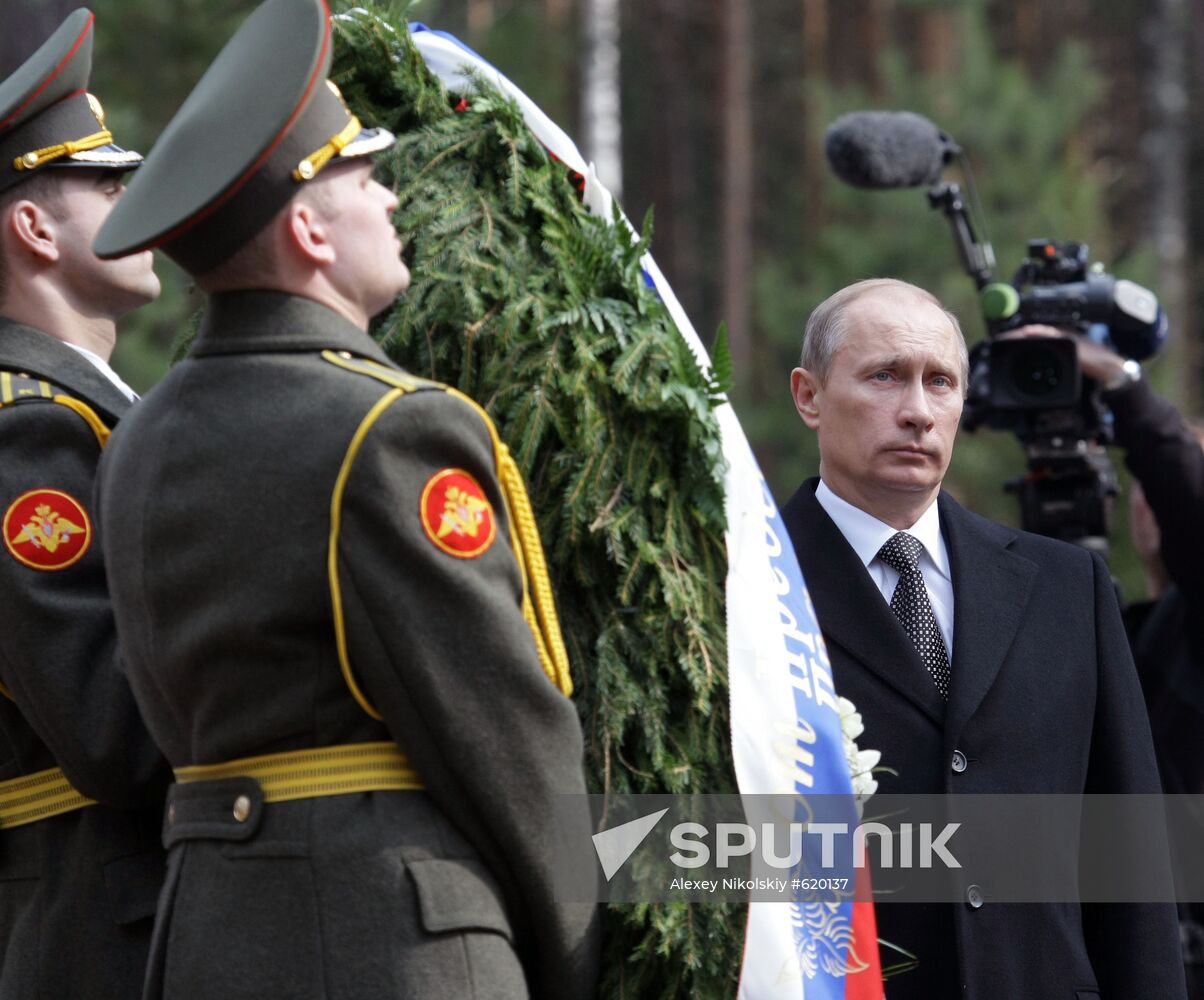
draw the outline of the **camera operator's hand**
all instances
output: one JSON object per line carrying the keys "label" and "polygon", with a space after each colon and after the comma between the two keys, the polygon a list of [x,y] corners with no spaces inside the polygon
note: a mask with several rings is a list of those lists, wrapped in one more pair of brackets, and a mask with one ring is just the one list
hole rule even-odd
{"label": "camera operator's hand", "polygon": [[1124,358],[1102,345],[1090,340],[1076,331],[1071,331],[1040,324],[1031,324],[1006,333],[1002,337],[1060,337],[1073,339],[1076,343],[1077,355],[1080,369],[1084,375],[1104,385],[1111,382],[1123,373]]}
{"label": "camera operator's hand", "polygon": [[[1204,472],[1204,450],[1192,429],[1169,402],[1155,394],[1145,379],[1123,382],[1121,389],[1106,394],[1105,401],[1113,416],[1114,443],[1125,451],[1125,463],[1142,489],[1160,536],[1159,552],[1166,569],[1150,577],[1151,595],[1164,587],[1163,571],[1187,597],[1204,630]],[[1076,343],[1078,360],[1083,374],[1106,387],[1124,371],[1124,358],[1076,332],[1035,323],[1009,332],[1002,337],[1071,337]],[[1149,575],[1153,564],[1144,557],[1155,556],[1148,536],[1135,537]]]}

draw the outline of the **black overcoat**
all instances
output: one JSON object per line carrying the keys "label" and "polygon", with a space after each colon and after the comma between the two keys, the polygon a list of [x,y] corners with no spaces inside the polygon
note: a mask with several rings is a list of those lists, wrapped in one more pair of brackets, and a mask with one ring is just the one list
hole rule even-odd
{"label": "black overcoat", "polygon": [[[909,794],[1057,793],[1157,793],[1160,788],[1147,717],[1112,586],[1102,559],[1079,547],[1000,526],[963,509],[945,492],[938,497],[941,528],[949,553],[955,602],[950,701],[943,703],[910,641],[855,552],[814,496],[819,479],[807,480],[782,509],[830,655],[837,691],[853,701],[864,719],[863,746],[882,751],[882,763],[898,773],[880,776],[880,792]],[[1184,993],[1174,906],[991,903],[983,905],[878,903],[879,937],[915,953],[921,965],[888,983],[887,1000],[1078,1000],[1084,998],[1182,997]]]}

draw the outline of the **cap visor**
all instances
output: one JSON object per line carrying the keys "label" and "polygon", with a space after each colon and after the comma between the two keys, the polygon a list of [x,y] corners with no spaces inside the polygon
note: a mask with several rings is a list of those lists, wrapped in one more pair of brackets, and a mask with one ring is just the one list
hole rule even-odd
{"label": "cap visor", "polygon": [[125,149],[115,144],[108,144],[94,149],[71,154],[49,164],[46,166],[91,166],[132,168],[143,162],[143,156],[138,152]]}
{"label": "cap visor", "polygon": [[382,128],[362,129],[357,137],[341,150],[339,156],[343,158],[352,158],[371,154],[390,148],[396,141],[395,136],[389,130]]}

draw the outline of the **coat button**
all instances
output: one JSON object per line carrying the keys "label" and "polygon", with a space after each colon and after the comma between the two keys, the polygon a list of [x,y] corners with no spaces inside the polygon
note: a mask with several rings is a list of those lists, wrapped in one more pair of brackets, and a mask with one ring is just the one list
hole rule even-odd
{"label": "coat button", "polygon": [[985,897],[982,889],[977,885],[971,884],[966,891],[966,900],[971,909],[979,909],[984,905]]}
{"label": "coat button", "polygon": [[235,800],[233,806],[233,815],[235,820],[241,823],[246,821],[250,814],[251,810],[251,801],[247,795],[239,795]]}
{"label": "coat button", "polygon": [[959,750],[955,750],[952,756],[951,763],[952,771],[956,773],[961,773],[967,770],[968,764],[967,757]]}

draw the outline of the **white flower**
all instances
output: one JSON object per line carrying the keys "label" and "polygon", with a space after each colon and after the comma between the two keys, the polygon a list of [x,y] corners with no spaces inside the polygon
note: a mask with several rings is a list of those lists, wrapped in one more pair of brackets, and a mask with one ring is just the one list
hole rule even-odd
{"label": "white flower", "polygon": [[843,746],[850,774],[858,815],[862,816],[864,804],[877,791],[877,781],[873,778],[872,771],[881,761],[881,753],[876,750],[860,750],[856,742],[857,738],[864,733],[864,723],[854,704],[846,698],[838,696],[838,709],[840,716]]}

